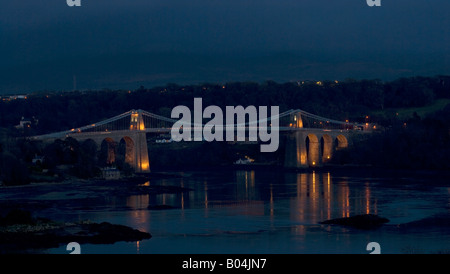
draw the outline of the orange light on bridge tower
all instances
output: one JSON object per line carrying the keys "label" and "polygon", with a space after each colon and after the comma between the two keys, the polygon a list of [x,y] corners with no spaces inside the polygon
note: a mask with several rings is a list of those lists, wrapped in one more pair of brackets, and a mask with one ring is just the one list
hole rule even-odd
{"label": "orange light on bridge tower", "polygon": [[133,130],[138,129],[138,116],[139,116],[137,112],[133,111],[132,110],[131,117],[130,126],[130,130]]}
{"label": "orange light on bridge tower", "polygon": [[138,130],[142,131],[145,130],[145,126],[142,114],[142,110],[138,110],[136,111],[132,111],[131,118],[130,126],[130,130]]}
{"label": "orange light on bridge tower", "polygon": [[149,168],[149,164],[145,162],[146,163],[141,163],[141,170],[144,171],[148,170]]}
{"label": "orange light on bridge tower", "polygon": [[295,113],[293,117],[294,123],[295,121],[294,127],[299,128],[303,128],[303,123],[300,113],[296,113],[296,115]]}

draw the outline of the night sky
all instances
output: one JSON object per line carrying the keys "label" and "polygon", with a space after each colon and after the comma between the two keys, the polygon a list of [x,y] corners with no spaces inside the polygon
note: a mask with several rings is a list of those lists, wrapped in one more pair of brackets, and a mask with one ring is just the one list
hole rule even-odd
{"label": "night sky", "polygon": [[65,0],[27,0],[13,1],[1,0],[0,8],[0,93],[25,93],[43,90],[72,90],[74,74],[78,89],[124,88],[135,89],[142,85],[148,87],[170,83],[184,84],[210,82],[222,83],[232,81],[258,81],[273,80],[280,82],[307,80],[381,79],[386,80],[419,75],[428,76],[450,73],[450,0],[382,0],[382,7],[368,7],[365,0],[115,0],[82,0],[82,7],[68,7]]}

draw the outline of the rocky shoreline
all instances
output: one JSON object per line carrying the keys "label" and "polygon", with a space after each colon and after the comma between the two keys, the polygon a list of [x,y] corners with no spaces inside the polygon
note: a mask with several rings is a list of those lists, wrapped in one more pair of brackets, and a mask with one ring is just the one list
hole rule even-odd
{"label": "rocky shoreline", "polygon": [[389,222],[390,221],[386,218],[380,217],[376,215],[370,214],[365,214],[363,215],[359,215],[348,217],[333,219],[320,222],[320,224],[330,224],[346,226],[352,227],[360,229],[370,230],[371,229],[375,229],[380,227],[384,224]]}
{"label": "rocky shoreline", "polygon": [[72,210],[78,210],[91,209],[97,206],[103,206],[110,197],[120,198],[135,195],[151,195],[185,193],[193,190],[192,189],[168,185],[147,184],[148,179],[142,178],[136,178],[134,179],[110,181],[102,180],[70,180],[54,183],[35,183],[28,185],[8,187],[4,186],[0,188],[0,216],[7,214],[10,210],[18,208],[32,212],[34,214],[39,214],[39,211],[49,208]]}
{"label": "rocky shoreline", "polygon": [[[122,225],[99,221],[93,222],[86,220],[80,221],[65,217],[63,212],[71,211],[72,212],[95,209],[99,206],[104,206],[105,201],[110,197],[126,197],[130,195],[155,195],[167,193],[179,193],[191,191],[191,189],[170,186],[146,184],[147,178],[135,178],[131,180],[108,181],[100,180],[80,180],[51,183],[37,183],[28,185],[11,187],[0,187],[0,254],[19,253],[39,253],[51,248],[57,248],[72,242],[76,242],[80,244],[111,244],[122,241],[134,242],[152,238],[150,233]],[[163,210],[171,208],[169,205],[149,205],[148,210]],[[57,210],[61,212],[50,217],[46,213]]]}
{"label": "rocky shoreline", "polygon": [[55,248],[71,242],[76,242],[80,244],[110,244],[121,241],[139,241],[151,238],[151,234],[147,232],[143,232],[126,226],[108,223],[109,222],[95,223],[87,221],[74,223],[60,222],[43,218],[35,218],[31,217],[31,212],[17,209],[11,211],[4,217],[0,217],[0,253],[20,253],[30,249],[42,249]]}

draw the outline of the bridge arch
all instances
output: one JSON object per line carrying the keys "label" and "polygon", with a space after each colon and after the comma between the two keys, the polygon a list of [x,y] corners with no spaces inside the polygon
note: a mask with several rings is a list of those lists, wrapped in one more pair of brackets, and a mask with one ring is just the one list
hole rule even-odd
{"label": "bridge arch", "polygon": [[100,148],[99,162],[103,165],[111,165],[115,164],[116,160],[117,152],[117,144],[112,138],[106,137],[108,138],[103,139],[101,143]]}
{"label": "bridge arch", "polygon": [[97,144],[94,139],[90,138],[84,140],[82,140],[81,144],[83,144],[87,146],[93,146],[97,147]]}
{"label": "bridge arch", "polygon": [[87,139],[82,141],[80,145],[81,145],[85,152],[86,152],[90,155],[94,155],[95,157],[97,156],[98,146],[98,145],[93,139],[89,138]]}
{"label": "bridge arch", "polygon": [[333,139],[330,135],[326,134],[324,134],[321,138],[321,144],[320,142],[322,154],[322,163],[325,163],[330,161],[332,157],[333,151]]}
{"label": "bridge arch", "polygon": [[119,143],[118,154],[121,163],[125,163],[133,167],[135,166],[135,161],[136,157],[135,153],[136,153],[134,140],[130,137],[129,136],[125,136],[123,137],[122,137]]}
{"label": "bridge arch", "polygon": [[336,150],[338,150],[343,149],[348,147],[348,141],[346,137],[343,135],[341,134],[337,136],[335,140],[335,144]]}
{"label": "bridge arch", "polygon": [[320,153],[320,143],[318,138],[316,134],[312,133],[308,134],[305,141],[306,145],[307,157],[309,166],[316,166],[320,165]]}

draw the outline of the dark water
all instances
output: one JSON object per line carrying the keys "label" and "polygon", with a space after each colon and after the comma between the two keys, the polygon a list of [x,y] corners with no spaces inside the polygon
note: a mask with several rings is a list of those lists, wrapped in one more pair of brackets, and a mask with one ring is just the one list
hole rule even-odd
{"label": "dark water", "polygon": [[[299,173],[257,170],[185,172],[179,177],[160,179],[152,179],[142,185],[156,185],[179,186],[193,189],[183,193],[151,195],[111,196],[100,199],[100,205],[83,209],[51,209],[50,215],[76,220],[106,221],[130,226],[151,233],[153,238],[139,242],[122,242],[111,245],[81,245],[82,253],[157,253],[161,254],[180,253],[226,253],[230,254],[245,253],[295,253],[369,253],[366,249],[368,242],[379,242],[382,253],[430,253],[450,251],[450,232],[448,228],[436,227],[404,231],[398,229],[399,225],[443,213],[449,213],[450,203],[450,185],[442,182],[435,184],[435,180],[426,177],[408,176],[394,178],[386,176],[369,177],[359,174],[344,176],[340,173],[326,172]],[[369,213],[388,218],[390,222],[379,229],[370,231],[318,224],[324,220]],[[176,208],[167,210],[148,210],[148,205],[169,205]],[[63,246],[45,252],[52,253],[68,253]]]}

